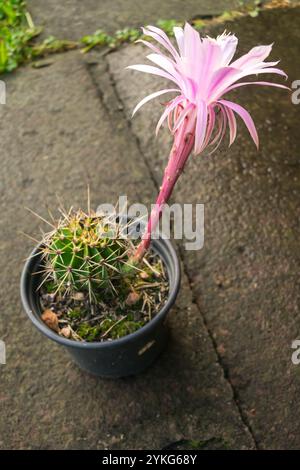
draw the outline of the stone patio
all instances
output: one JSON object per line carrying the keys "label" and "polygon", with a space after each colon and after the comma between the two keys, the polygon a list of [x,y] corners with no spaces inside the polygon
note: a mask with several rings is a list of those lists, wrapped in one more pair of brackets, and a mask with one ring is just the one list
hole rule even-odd
{"label": "stone patio", "polygon": [[[25,206],[45,216],[48,206],[55,207],[57,192],[67,205],[86,205],[86,185],[91,185],[92,203],[116,201],[120,193],[128,195],[130,202],[153,203],[171,143],[165,130],[155,140],[154,129],[161,111],[159,100],[148,104],[131,120],[132,107],[149,91],[161,88],[159,80],[123,69],[127,65],[142,62],[145,52],[141,46],[131,44],[105,56],[100,50],[85,56],[76,51],[47,58],[48,67],[35,69],[27,65],[5,79],[7,86],[7,104],[0,107],[0,130],[2,169],[0,200],[2,212],[0,249],[1,293],[0,339],[6,340],[7,364],[0,367],[0,449],[138,449],[187,448],[190,441],[202,448],[242,449],[269,448],[293,449],[300,447],[300,368],[291,363],[291,342],[300,337],[299,286],[299,198],[300,180],[299,153],[299,106],[292,104],[290,95],[282,90],[249,88],[235,94],[236,101],[246,104],[256,123],[262,148],[257,152],[243,125],[239,122],[239,138],[229,150],[223,145],[214,155],[192,158],[173,195],[173,202],[205,204],[205,245],[198,253],[185,251],[182,241],[177,244],[183,272],[182,289],[169,319],[172,336],[168,349],[151,368],[140,376],[114,381],[97,379],[81,372],[57,346],[40,335],[29,322],[22,310],[19,298],[19,279],[23,261],[33,245],[19,231],[38,236],[38,220],[25,210]],[[212,33],[228,29],[239,36],[241,54],[257,43],[267,44],[275,41],[272,58],[282,58],[281,66],[289,74],[288,85],[300,77],[298,54],[300,35],[300,8],[265,11],[255,18],[244,18],[216,29]],[[187,15],[193,14],[195,2],[186,2]],[[31,0],[33,13],[38,2]],[[153,19],[154,9],[146,20]],[[91,28],[92,22],[82,28]]]}

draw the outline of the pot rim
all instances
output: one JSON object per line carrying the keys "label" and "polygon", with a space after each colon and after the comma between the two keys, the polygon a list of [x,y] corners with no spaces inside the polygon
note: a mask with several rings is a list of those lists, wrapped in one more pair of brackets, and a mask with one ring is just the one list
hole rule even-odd
{"label": "pot rim", "polygon": [[180,287],[181,275],[180,263],[175,250],[170,240],[164,238],[160,235],[159,239],[152,240],[151,244],[153,248],[165,263],[164,258],[155,246],[160,246],[164,248],[165,257],[170,261],[171,267],[170,271],[166,265],[169,277],[171,269],[173,271],[173,282],[169,286],[169,291],[167,301],[153,319],[152,319],[136,331],[125,336],[117,339],[93,342],[79,342],[60,336],[49,328],[45,324],[41,319],[38,313],[34,313],[30,304],[28,290],[29,276],[32,276],[33,268],[39,259],[36,255],[39,247],[41,243],[34,248],[24,266],[21,274],[20,287],[21,299],[24,310],[36,328],[50,339],[64,346],[82,349],[95,349],[104,348],[122,345],[143,335],[153,328],[156,324],[160,322],[174,304]]}

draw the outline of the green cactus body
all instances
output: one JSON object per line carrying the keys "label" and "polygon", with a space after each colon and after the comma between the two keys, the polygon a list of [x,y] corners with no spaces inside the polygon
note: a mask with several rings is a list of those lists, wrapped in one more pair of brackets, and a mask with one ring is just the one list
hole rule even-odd
{"label": "green cactus body", "polygon": [[76,211],[71,209],[68,214],[61,210],[62,215],[61,220],[49,222],[54,230],[44,235],[41,246],[43,269],[35,274],[43,273],[43,278],[38,288],[40,294],[41,306],[44,311],[42,316],[50,310],[56,316],[60,335],[72,340],[92,342],[117,339],[133,333],[151,320],[166,299],[167,289],[162,261],[154,254],[150,254],[148,258],[143,258],[142,262],[135,264],[133,257],[138,241],[126,237],[132,222],[125,226],[110,215],[101,215],[91,212]]}
{"label": "green cactus body", "polygon": [[121,238],[115,238],[117,227],[108,218],[87,215],[80,211],[65,218],[52,233],[46,238],[43,251],[46,258],[47,267],[58,290],[87,290],[92,294],[97,288],[113,288],[114,282],[124,276],[124,267],[128,258],[128,254],[132,245],[131,241]]}

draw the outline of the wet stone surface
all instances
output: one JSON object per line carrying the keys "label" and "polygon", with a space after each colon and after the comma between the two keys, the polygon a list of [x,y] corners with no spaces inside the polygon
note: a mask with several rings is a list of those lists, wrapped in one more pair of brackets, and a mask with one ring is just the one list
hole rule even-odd
{"label": "wet stone surface", "polygon": [[[206,321],[220,360],[235,391],[236,398],[260,448],[298,448],[300,443],[299,406],[300,369],[291,362],[291,342],[300,336],[299,291],[299,192],[300,188],[299,145],[299,106],[292,104],[290,94],[282,90],[250,87],[232,94],[232,98],[247,107],[256,122],[260,139],[260,152],[257,152],[242,123],[238,122],[238,139],[229,151],[224,144],[214,155],[191,158],[185,172],[174,193],[172,201],[182,203],[205,203],[205,247],[198,252],[181,251],[197,304]],[[281,59],[281,66],[289,74],[288,85],[300,77],[298,56],[300,8],[261,13],[256,19],[245,18],[225,26],[240,37],[239,53],[244,53],[255,45],[275,42],[271,60]],[[126,65],[144,62],[145,51],[142,46],[109,55],[109,62],[119,94],[124,104],[128,118],[135,104],[148,92],[160,89],[160,82],[133,72],[128,86]],[[145,107],[133,121],[132,126],[158,186],[162,175],[161,168],[167,157],[171,140],[164,130],[156,141],[144,128],[154,128],[163,107],[158,103],[151,102]]]}
{"label": "wet stone surface", "polygon": [[[51,0],[46,2],[39,0],[27,0],[27,4],[36,24],[44,26],[43,35],[54,35],[60,38],[69,39],[78,39],[87,34],[91,34],[99,29],[112,33],[119,29],[127,27],[138,27],[155,22],[160,19],[168,19],[189,20],[195,17],[221,14],[225,10],[230,10],[239,7],[239,0],[215,0],[211,2],[204,0],[170,0],[166,1],[152,0],[142,5],[139,0],[84,0],[66,0],[62,2],[58,0]],[[247,4],[253,0],[246,0]]]}
{"label": "wet stone surface", "polygon": [[[124,66],[142,61],[146,52],[140,46],[129,46],[104,58],[98,51],[85,57],[76,52],[50,58],[51,66],[36,70],[25,67],[7,78],[8,104],[0,109],[0,137],[2,145],[2,175],[0,191],[1,219],[0,269],[2,273],[0,335],[7,345],[7,365],[0,367],[0,448],[83,448],[187,448],[191,439],[206,448],[300,448],[299,407],[300,368],[291,364],[291,342],[300,335],[299,300],[299,106],[293,105],[288,93],[282,90],[249,88],[234,94],[234,99],[245,104],[256,120],[262,148],[258,154],[242,124],[238,122],[239,138],[229,151],[224,144],[215,155],[191,159],[173,197],[177,203],[205,203],[205,246],[200,252],[184,252],[182,241],[179,245],[184,267],[182,287],[176,306],[170,315],[171,342],[158,362],[141,376],[115,381],[106,381],[89,376],[77,369],[59,347],[43,337],[34,329],[21,309],[18,288],[21,266],[32,245],[18,234],[19,230],[38,235],[38,221],[24,210],[25,205],[46,216],[46,206],[56,206],[56,192],[62,196],[66,205],[85,204],[86,184],[90,183],[94,203],[116,201],[120,192],[128,194],[129,202],[151,203],[154,199],[170,146],[170,139],[164,130],[155,141],[154,128],[162,108],[159,102],[148,104],[131,123],[130,117],[134,104],[149,91],[160,89],[159,79],[156,87],[153,78],[124,70]],[[246,18],[225,26],[240,36],[240,53],[259,43],[275,43],[272,57],[282,59],[281,65],[289,74],[288,83],[300,78],[298,55],[300,9],[266,12],[253,19]]]}
{"label": "wet stone surface", "polygon": [[115,202],[121,190],[129,196],[129,202],[151,203],[155,196],[155,189],[136,142],[121,111],[105,67],[100,71],[101,82],[111,105],[109,111],[89,69],[78,52],[52,58],[53,64],[47,68],[37,69],[25,68],[7,78],[9,101],[5,108],[0,109],[0,139],[5,150],[2,154],[1,219],[1,297],[0,336],[7,344],[7,364],[0,367],[0,447],[6,449],[105,449],[160,449],[175,443],[193,440],[201,445],[231,448],[254,448],[254,442],[240,415],[233,397],[231,386],[226,380],[198,308],[194,303],[187,278],[183,276],[180,297],[169,318],[171,338],[166,351],[154,366],[140,376],[115,381],[98,379],[80,371],[60,348],[37,332],[23,312],[19,301],[19,278],[22,265],[32,246],[31,242],[19,234],[19,230],[38,236],[38,220],[25,210],[24,205],[47,217],[47,205],[53,208],[57,205],[56,192],[62,197],[66,206],[86,203],[86,185],[90,182],[93,206],[103,202]]}

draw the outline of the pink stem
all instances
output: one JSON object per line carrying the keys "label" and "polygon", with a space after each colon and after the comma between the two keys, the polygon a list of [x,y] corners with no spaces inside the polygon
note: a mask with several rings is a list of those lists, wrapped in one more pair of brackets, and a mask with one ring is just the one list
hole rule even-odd
{"label": "pink stem", "polygon": [[162,184],[154,207],[149,218],[146,230],[139,245],[138,246],[133,257],[133,262],[138,262],[142,259],[149,247],[151,240],[151,235],[154,231],[160,219],[164,206],[168,201],[175,185],[193,148],[195,138],[194,133],[194,129],[189,129],[189,119],[185,117],[185,121],[175,134],[174,143],[172,147],[167,166],[165,170]]}

